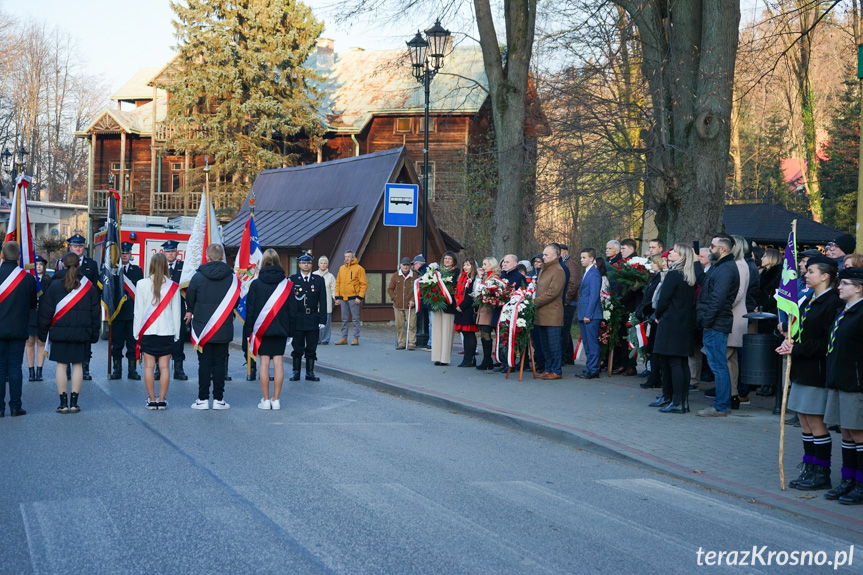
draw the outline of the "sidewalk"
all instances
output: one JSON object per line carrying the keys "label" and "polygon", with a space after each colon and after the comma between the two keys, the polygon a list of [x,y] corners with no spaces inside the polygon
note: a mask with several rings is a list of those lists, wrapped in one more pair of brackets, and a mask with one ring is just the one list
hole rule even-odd
{"label": "sidewalk", "polygon": [[[781,492],[778,471],[779,417],[772,414],[774,399],[751,395],[751,405],[743,406],[726,418],[699,418],[694,411],[711,404],[701,391],[690,392],[690,414],[662,414],[647,406],[658,392],[639,388],[644,378],[616,376],[590,380],[574,378],[584,365],[564,366],[564,379],[555,381],[534,380],[527,370],[521,384],[514,370],[507,381],[505,375],[455,367],[462,360],[460,343],[455,346],[450,367],[434,367],[428,351],[395,351],[393,327],[365,324],[359,346],[318,346],[318,372],[535,434],[605,456],[627,460],[743,498],[856,531],[863,535],[863,506],[847,506],[822,498],[823,491],[809,493],[790,489]],[[785,426],[785,482],[797,477],[802,451],[799,428]],[[838,483],[841,463],[840,436],[833,433],[834,485]],[[339,338],[335,327],[332,342]]]}

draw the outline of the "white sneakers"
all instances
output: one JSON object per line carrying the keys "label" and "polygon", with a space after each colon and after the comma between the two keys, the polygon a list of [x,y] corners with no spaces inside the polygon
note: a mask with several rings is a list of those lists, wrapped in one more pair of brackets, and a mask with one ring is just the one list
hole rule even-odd
{"label": "white sneakers", "polygon": [[270,410],[271,408],[271,401],[268,399],[262,399],[259,403],[257,407],[258,407],[258,409],[266,410]]}
{"label": "white sneakers", "polygon": [[213,403],[213,409],[216,410],[226,410],[230,408],[230,405],[228,404],[223,400],[215,400],[214,398]]}
{"label": "white sneakers", "polygon": [[270,401],[271,405],[271,409],[274,410],[280,410],[280,400],[278,399],[274,399]]}
{"label": "white sneakers", "polygon": [[192,409],[199,410],[208,410],[209,408],[209,401],[207,400],[203,400],[197,399],[191,406]]}

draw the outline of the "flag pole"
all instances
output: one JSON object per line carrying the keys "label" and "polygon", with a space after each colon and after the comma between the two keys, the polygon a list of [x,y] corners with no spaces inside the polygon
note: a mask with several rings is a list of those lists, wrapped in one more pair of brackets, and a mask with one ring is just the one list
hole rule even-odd
{"label": "flag pole", "polygon": [[[792,359],[792,355],[788,353],[785,369],[781,406],[780,425],[779,466],[781,490],[786,491],[784,468],[784,452],[785,430],[785,422],[787,403],[790,385],[790,374]],[[788,325],[786,331],[786,344],[792,345],[791,326],[791,317],[789,314]],[[792,234],[795,244],[795,265],[796,263],[796,232],[797,220],[792,220]],[[800,273],[796,270],[794,271]]]}

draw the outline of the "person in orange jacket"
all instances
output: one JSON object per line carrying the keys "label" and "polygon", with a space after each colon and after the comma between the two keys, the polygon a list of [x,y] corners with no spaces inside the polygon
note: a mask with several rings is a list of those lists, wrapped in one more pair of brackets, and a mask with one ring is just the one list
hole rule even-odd
{"label": "person in orange jacket", "polygon": [[365,271],[358,263],[352,251],[348,249],[345,253],[344,263],[340,268],[336,279],[335,294],[335,305],[340,307],[342,320],[341,337],[334,345],[347,345],[348,323],[353,322],[351,345],[357,345],[360,333],[360,309],[368,286]]}

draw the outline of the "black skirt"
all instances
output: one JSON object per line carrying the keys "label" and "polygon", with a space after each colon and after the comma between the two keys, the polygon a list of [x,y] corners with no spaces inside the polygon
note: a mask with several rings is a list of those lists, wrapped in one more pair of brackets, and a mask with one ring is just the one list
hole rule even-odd
{"label": "black skirt", "polygon": [[90,343],[68,342],[50,342],[49,360],[59,363],[70,364],[81,363],[89,359]]}
{"label": "black skirt", "polygon": [[166,355],[170,355],[174,344],[174,337],[169,335],[144,335],[140,341],[141,352],[158,358]]}
{"label": "black skirt", "polygon": [[284,355],[286,348],[286,344],[287,338],[282,336],[276,336],[268,337],[266,336],[262,338],[261,344],[258,350],[258,355],[265,355],[271,357],[281,356]]}

